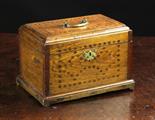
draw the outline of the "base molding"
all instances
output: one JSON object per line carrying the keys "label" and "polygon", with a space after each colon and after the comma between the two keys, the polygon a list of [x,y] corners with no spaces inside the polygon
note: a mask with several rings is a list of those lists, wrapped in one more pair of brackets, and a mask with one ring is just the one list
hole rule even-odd
{"label": "base molding", "polygon": [[100,86],[87,89],[81,90],[76,91],[63,94],[56,95],[50,96],[44,96],[40,94],[33,88],[27,83],[24,80],[23,81],[19,75],[16,80],[17,85],[21,86],[22,87],[34,97],[44,106],[46,106],[46,107],[51,105],[52,104],[53,104],[66,101],[78,99],[91,96],[100,94],[113,91],[121,90],[125,89],[129,89],[133,90],[135,85],[135,81],[132,79],[119,82],[106,85],[104,85]]}

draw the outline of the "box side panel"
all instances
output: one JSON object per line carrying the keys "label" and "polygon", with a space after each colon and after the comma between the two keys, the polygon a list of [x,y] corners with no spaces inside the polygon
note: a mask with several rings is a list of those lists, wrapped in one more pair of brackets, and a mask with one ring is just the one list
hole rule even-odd
{"label": "box side panel", "polygon": [[20,76],[25,82],[26,83],[34,88],[38,93],[43,94],[43,87],[44,71],[44,67],[45,55],[43,53],[43,48],[41,44],[33,34],[26,29],[22,28],[24,29],[20,29],[19,33],[20,49]]}
{"label": "box side panel", "polygon": [[[50,74],[49,89],[50,95],[56,95],[70,92],[80,90],[96,87],[97,86],[106,85],[118,82],[127,80],[127,70],[128,36],[128,32],[122,32],[120,33],[112,33],[114,34],[96,36],[92,38],[87,38],[71,42],[61,43],[62,44],[57,44],[50,46]],[[91,60],[85,59],[85,54],[89,51],[90,51],[94,54],[95,52],[95,57]]]}
{"label": "box side panel", "polygon": [[129,38],[127,39],[129,39],[128,50],[128,79],[132,79],[132,71],[133,67],[132,69],[133,65],[133,36],[132,31],[131,29],[128,33]]}

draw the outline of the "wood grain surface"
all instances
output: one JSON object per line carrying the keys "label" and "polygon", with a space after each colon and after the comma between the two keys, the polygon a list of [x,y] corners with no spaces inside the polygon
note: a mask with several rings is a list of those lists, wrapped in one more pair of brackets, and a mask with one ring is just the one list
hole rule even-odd
{"label": "wood grain surface", "polygon": [[133,52],[133,58],[134,68],[132,72],[132,78],[135,78],[136,84],[134,91],[126,90],[104,94],[78,100],[62,103],[57,104],[52,106],[48,108],[42,107],[40,103],[39,103],[31,96],[27,92],[22,89],[17,87],[15,81],[16,76],[19,72],[19,58],[18,51],[19,53],[17,35],[13,34],[0,33],[0,120],[61,120],[154,120],[155,118],[155,57],[155,37],[134,37]]}

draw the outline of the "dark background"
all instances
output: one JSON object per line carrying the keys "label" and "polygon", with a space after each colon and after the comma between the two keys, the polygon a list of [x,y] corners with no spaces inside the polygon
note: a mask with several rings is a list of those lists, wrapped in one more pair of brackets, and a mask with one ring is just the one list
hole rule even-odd
{"label": "dark background", "polygon": [[0,0],[0,32],[17,32],[19,26],[26,23],[39,21],[55,19],[85,15],[100,13],[101,13],[108,16],[125,23],[133,29],[135,35],[140,35],[151,36],[155,35],[155,5],[153,1],[154,0],[141,1],[143,0]]}

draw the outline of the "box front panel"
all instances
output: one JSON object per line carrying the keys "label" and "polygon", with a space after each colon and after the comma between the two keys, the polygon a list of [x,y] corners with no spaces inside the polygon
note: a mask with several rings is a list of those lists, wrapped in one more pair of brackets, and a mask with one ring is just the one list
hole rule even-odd
{"label": "box front panel", "polygon": [[54,95],[76,91],[108,84],[117,82],[127,80],[127,64],[128,42],[128,32],[123,32],[125,33],[121,33],[106,35],[102,35],[90,38],[86,38],[70,42],[68,42],[50,46],[50,72],[49,91],[50,95]]}

